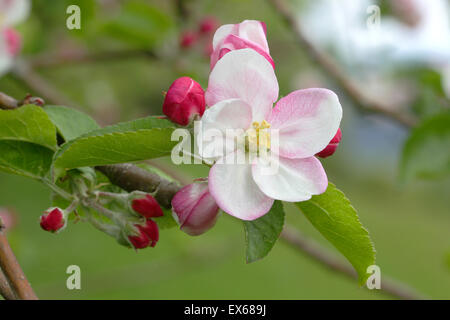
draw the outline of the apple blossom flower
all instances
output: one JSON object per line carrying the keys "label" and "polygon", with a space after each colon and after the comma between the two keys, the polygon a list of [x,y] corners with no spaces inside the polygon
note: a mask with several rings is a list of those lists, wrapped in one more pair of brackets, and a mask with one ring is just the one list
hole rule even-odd
{"label": "apple blossom flower", "polygon": [[[295,91],[280,99],[273,109],[273,104],[278,98],[279,89],[277,79],[270,63],[261,55],[249,48],[231,52],[218,61],[209,78],[209,85],[205,96],[207,104],[210,108],[206,110],[201,121],[203,132],[197,136],[203,157],[217,159],[208,174],[209,191],[220,208],[227,213],[243,220],[254,220],[266,214],[272,206],[275,199],[292,202],[304,201],[326,190],[328,183],[326,174],[320,162],[314,155],[323,150],[337,133],[342,116],[342,109],[337,96],[332,91],[325,89],[308,89]],[[272,151],[267,157],[263,158],[252,152],[255,148],[228,148],[229,144],[220,139],[206,140],[204,132],[211,128],[224,132],[230,128],[242,132],[241,137],[251,145],[259,144],[258,151],[262,147]],[[278,136],[278,147],[271,150],[271,139],[265,139],[268,128]],[[236,163],[235,158],[251,158],[244,163]],[[270,165],[276,165],[276,173],[267,170]],[[216,153],[224,145],[228,146],[222,154]]]}
{"label": "apple blossom flower", "polygon": [[339,128],[336,134],[327,146],[327,147],[315,155],[322,158],[324,158],[328,157],[334,154],[342,138],[342,133],[340,128]]}
{"label": "apple blossom flower", "polygon": [[180,229],[186,233],[193,236],[203,234],[214,226],[217,220],[219,209],[213,197],[210,195],[207,181],[199,181],[183,187],[180,191],[178,191],[172,200],[173,216],[180,226]]}
{"label": "apple blossom flower", "polygon": [[163,106],[163,113],[172,121],[178,124],[185,126],[187,125],[196,117],[202,116],[205,110],[205,102],[204,91],[199,83],[188,77],[181,77],[174,81],[166,94]]}
{"label": "apple blossom flower", "polygon": [[65,216],[64,211],[59,208],[56,207],[45,210],[45,214],[40,217],[40,224],[41,228],[45,230],[45,231],[56,232],[64,228],[66,224],[66,220]]}
{"label": "apple blossom flower", "polygon": [[152,197],[152,196],[148,194],[144,196],[146,197],[141,198],[133,199],[131,205],[134,211],[147,218],[159,217],[163,216],[163,212],[160,206],[156,200],[156,199]]}
{"label": "apple blossom flower", "polygon": [[252,20],[246,20],[238,24],[231,24],[223,25],[217,29],[214,35],[213,42],[213,51],[211,55],[211,69],[213,69],[217,62],[219,60],[226,54],[231,51],[247,48],[253,49],[269,61],[271,65],[275,68],[274,62],[270,55],[269,48],[266,37],[266,26],[263,22]]}

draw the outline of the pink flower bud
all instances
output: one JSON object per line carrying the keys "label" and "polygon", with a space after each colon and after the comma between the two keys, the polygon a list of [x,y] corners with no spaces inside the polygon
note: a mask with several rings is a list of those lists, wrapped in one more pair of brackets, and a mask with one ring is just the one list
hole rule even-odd
{"label": "pink flower bud", "polygon": [[199,83],[188,77],[181,77],[174,81],[166,94],[163,106],[163,112],[171,121],[184,126],[188,125],[196,116],[202,116],[205,110],[205,100],[204,91]]}
{"label": "pink flower bud", "polygon": [[6,43],[7,49],[9,54],[14,57],[17,56],[20,51],[21,47],[21,38],[19,33],[13,29],[11,28],[7,28],[3,30],[3,35],[6,41]]}
{"label": "pink flower bud", "polygon": [[51,208],[47,210],[46,210],[44,216],[43,214],[40,218],[40,225],[44,230],[52,232],[55,232],[59,230],[65,226],[65,222],[64,215],[63,211],[59,208]]}
{"label": "pink flower bud", "polygon": [[227,53],[231,51],[249,48],[254,50],[268,60],[275,69],[274,62],[270,55],[268,43],[266,37],[266,26],[264,22],[252,20],[246,20],[240,23],[232,25],[230,24],[219,27],[214,35],[213,44],[213,51],[211,55],[211,70],[218,61]]}
{"label": "pink flower bud", "polygon": [[179,225],[181,230],[192,236],[199,235],[207,231],[215,225],[218,215],[219,209],[213,197],[210,195],[207,182],[197,182],[184,187],[176,194],[172,200],[173,214]]}
{"label": "pink flower bud", "polygon": [[142,231],[142,227],[140,225],[136,225],[139,234],[136,236],[129,236],[128,238],[129,240],[136,249],[143,249],[149,246],[150,241],[146,234]]}
{"label": "pink flower bud", "polygon": [[137,229],[138,235],[129,236],[128,238],[132,244],[136,249],[142,249],[148,247],[148,246],[155,247],[155,246],[159,239],[159,232],[157,224],[153,220],[147,219],[145,225],[141,225],[137,224],[135,226]]}
{"label": "pink flower bud", "polygon": [[159,240],[159,229],[157,224],[152,220],[148,219],[145,226],[140,229],[146,234],[150,241],[150,246],[154,248]]}
{"label": "pink flower bud", "polygon": [[185,49],[187,49],[191,47],[197,42],[198,38],[198,34],[192,31],[186,31],[182,33],[180,39],[180,46]]}
{"label": "pink flower bud", "polygon": [[144,198],[134,199],[132,202],[132,206],[133,210],[145,217],[148,218],[159,217],[163,216],[163,212],[160,206],[156,200],[151,195],[147,194]]}
{"label": "pink flower bud", "polygon": [[336,134],[330,142],[327,147],[320,152],[315,155],[322,158],[325,158],[330,156],[333,155],[337,148],[340,142],[342,137],[342,133],[340,128],[339,128]]}
{"label": "pink flower bud", "polygon": [[210,33],[215,30],[218,26],[218,22],[216,18],[211,16],[212,17],[207,17],[202,20],[199,25],[199,32],[202,34],[206,34]]}

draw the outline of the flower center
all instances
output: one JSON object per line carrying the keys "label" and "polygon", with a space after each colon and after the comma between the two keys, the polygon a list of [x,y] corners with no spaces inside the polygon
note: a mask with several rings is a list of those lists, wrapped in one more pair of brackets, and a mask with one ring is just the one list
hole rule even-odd
{"label": "flower center", "polygon": [[257,151],[261,148],[270,149],[271,141],[270,130],[266,130],[272,126],[265,119],[261,122],[256,122],[256,121],[252,123],[252,127],[246,131],[246,145],[249,149],[253,151]]}

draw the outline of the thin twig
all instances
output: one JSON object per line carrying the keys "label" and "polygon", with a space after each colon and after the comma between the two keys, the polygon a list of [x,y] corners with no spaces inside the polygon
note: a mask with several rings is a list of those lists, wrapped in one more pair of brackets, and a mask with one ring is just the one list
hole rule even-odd
{"label": "thin twig", "polygon": [[[304,236],[298,231],[286,225],[279,238],[291,246],[298,251],[313,259],[314,261],[319,262],[326,267],[333,271],[347,276],[353,279],[357,279],[357,274],[350,264],[344,262],[322,247],[315,241]],[[385,276],[381,276],[381,290],[386,293],[394,297],[404,300],[417,300],[428,299],[408,286],[397,281],[390,279]]]}
{"label": "thin twig", "polygon": [[5,277],[16,294],[17,298],[25,300],[36,300],[38,299],[25,276],[10,246],[4,232],[3,223],[0,226],[0,267]]}
{"label": "thin twig", "polygon": [[395,111],[395,107],[374,99],[368,97],[354,81],[346,75],[334,61],[327,55],[316,48],[308,39],[304,34],[297,18],[293,15],[291,10],[286,6],[283,0],[269,0],[275,9],[284,19],[286,23],[293,31],[299,44],[308,54],[323,70],[327,75],[331,76],[340,87],[354,103],[358,107],[363,111],[377,113],[395,120],[405,126],[412,127],[416,125],[417,121],[411,115]]}
{"label": "thin twig", "polygon": [[[0,294],[4,299],[9,300],[15,300],[16,296],[9,283],[6,277],[1,268],[0,269]],[[4,225],[3,224],[1,217],[0,218],[0,229],[2,229]]]}
{"label": "thin twig", "polygon": [[17,299],[6,277],[1,269],[0,270],[0,295],[6,300],[15,300]]}
{"label": "thin twig", "polygon": [[38,106],[43,106],[45,103],[43,99],[38,97],[34,97],[29,94],[22,100],[21,101],[17,100],[14,98],[9,96],[4,93],[0,92],[0,109],[4,109],[8,110],[15,109],[23,105],[30,104],[34,104]]}

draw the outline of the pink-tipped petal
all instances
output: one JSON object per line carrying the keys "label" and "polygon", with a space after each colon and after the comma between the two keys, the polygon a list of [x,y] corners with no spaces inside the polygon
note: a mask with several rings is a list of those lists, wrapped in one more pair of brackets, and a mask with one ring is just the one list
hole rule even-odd
{"label": "pink-tipped petal", "polygon": [[273,103],[277,100],[279,88],[277,80],[272,65],[261,55],[251,49],[243,49],[227,53],[216,65],[210,74],[208,88],[205,97],[207,105],[212,106],[218,102],[234,98],[243,100],[252,107],[253,121],[262,121],[271,110]]}
{"label": "pink-tipped petal", "polygon": [[[301,159],[291,159],[279,157],[279,158],[274,155],[269,162],[264,164],[260,161],[252,165],[252,170],[253,178],[259,188],[266,196],[283,201],[296,202],[308,200],[313,195],[321,194],[326,190],[328,183],[326,174],[318,158],[312,157]],[[277,170],[273,170],[268,167],[272,165]]]}
{"label": "pink-tipped petal", "polygon": [[220,50],[217,58],[213,56],[211,63],[211,68],[213,68],[217,62],[221,58],[230,51],[243,49],[247,48],[252,49],[263,56],[272,66],[275,70],[275,64],[270,54],[258,45],[245,39],[232,34],[229,34],[225,39]]}
{"label": "pink-tipped petal", "polygon": [[224,163],[216,163],[211,169],[209,173],[209,186],[210,192],[216,201],[218,205],[224,212],[243,220],[254,220],[264,215],[269,211],[273,204],[274,200],[262,193],[252,178],[252,169],[250,164],[241,164],[229,163],[230,159],[235,159],[237,153],[233,152],[225,157]]}
{"label": "pink-tipped petal", "polygon": [[326,89],[313,88],[309,89],[295,91],[280,100],[267,118],[267,120],[271,125],[271,129],[279,129],[279,153],[282,157],[293,158],[304,158],[311,157],[325,148],[336,133],[339,127],[342,116],[342,108],[335,93]]}

